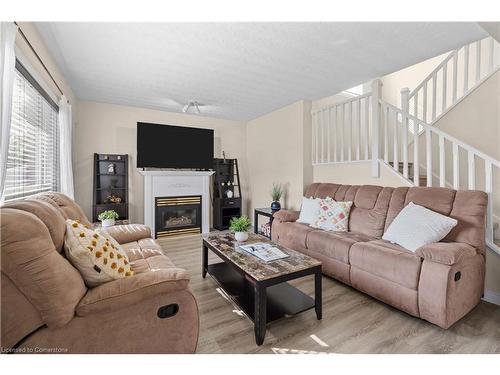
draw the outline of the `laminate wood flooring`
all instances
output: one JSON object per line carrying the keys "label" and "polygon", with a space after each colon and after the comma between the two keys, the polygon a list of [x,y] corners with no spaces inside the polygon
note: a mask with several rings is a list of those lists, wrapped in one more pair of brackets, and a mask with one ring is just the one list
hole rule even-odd
{"label": "laminate wood flooring", "polygon": [[[474,310],[446,331],[423,320],[413,317],[393,308],[331,278],[323,276],[323,320],[317,321],[314,310],[310,310],[295,316],[276,321],[268,325],[264,343],[261,347],[255,344],[253,323],[236,308],[220,291],[216,282],[209,275],[205,280],[201,276],[201,235],[159,240],[165,252],[177,266],[187,269],[191,275],[191,285],[198,302],[200,318],[200,332],[197,353],[273,353],[277,354],[298,353],[500,353],[500,306],[482,301]],[[290,283],[312,296],[314,289],[314,278],[310,276]],[[209,262],[221,261],[209,251]]]}

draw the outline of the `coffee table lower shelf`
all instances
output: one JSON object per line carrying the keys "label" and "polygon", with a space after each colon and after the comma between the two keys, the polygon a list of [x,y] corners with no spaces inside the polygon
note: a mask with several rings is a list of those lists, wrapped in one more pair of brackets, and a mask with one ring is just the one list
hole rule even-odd
{"label": "coffee table lower shelf", "polygon": [[[237,272],[225,262],[208,265],[208,274],[211,275],[223,290],[242,311],[253,321],[255,313],[255,293],[254,286],[247,279]],[[301,291],[285,282],[266,288],[267,299],[266,310],[266,323],[285,317],[294,315],[315,307],[315,300]]]}

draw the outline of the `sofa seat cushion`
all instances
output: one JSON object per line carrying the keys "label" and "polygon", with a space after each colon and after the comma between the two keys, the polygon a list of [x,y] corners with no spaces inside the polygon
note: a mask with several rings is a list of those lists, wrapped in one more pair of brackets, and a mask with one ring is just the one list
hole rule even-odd
{"label": "sofa seat cushion", "polygon": [[310,232],[306,241],[307,249],[311,250],[349,265],[349,251],[352,245],[358,242],[365,242],[375,240],[375,238],[360,234],[356,234],[349,232],[329,232],[321,230]]}
{"label": "sofa seat cushion", "polygon": [[137,241],[128,242],[121,245],[128,257],[131,262],[135,261],[139,259],[143,259],[164,254],[160,245],[153,239],[148,238],[146,239],[141,239]]}
{"label": "sofa seat cushion", "polygon": [[309,233],[313,231],[317,231],[317,229],[312,228],[308,225],[295,222],[285,222],[280,224],[279,229],[279,243],[291,248],[299,251],[306,248],[306,240]]}
{"label": "sofa seat cushion", "polygon": [[136,274],[150,271],[154,271],[173,268],[176,268],[173,262],[164,253],[157,241],[151,238],[149,238],[122,244],[122,246],[127,254],[131,263],[132,268]]}
{"label": "sofa seat cushion", "polygon": [[177,267],[174,264],[167,256],[163,255],[158,255],[147,258],[143,259],[139,259],[131,263],[132,268],[136,274],[151,271],[155,272],[155,271],[168,269]]}
{"label": "sofa seat cushion", "polygon": [[377,240],[366,242],[359,242],[352,245],[350,251],[349,258],[351,266],[372,274],[384,279],[398,284],[410,289],[417,290],[422,261],[420,257],[405,249],[398,245],[382,240]]}

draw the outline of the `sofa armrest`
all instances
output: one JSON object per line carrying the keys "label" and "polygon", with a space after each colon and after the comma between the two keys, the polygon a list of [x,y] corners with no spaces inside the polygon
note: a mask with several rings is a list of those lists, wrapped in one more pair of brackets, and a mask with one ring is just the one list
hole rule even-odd
{"label": "sofa armrest", "polygon": [[282,222],[292,222],[296,221],[299,217],[300,213],[299,211],[295,211],[283,209],[281,209],[273,214],[274,219],[276,219]]}
{"label": "sofa armrest", "polygon": [[107,233],[112,237],[120,244],[136,241],[147,238],[151,238],[151,231],[149,227],[145,225],[141,224],[129,224],[125,225],[118,225],[102,229],[102,231]]}
{"label": "sofa armrest", "polygon": [[427,245],[417,249],[416,254],[417,255],[427,260],[446,265],[452,265],[458,263],[463,259],[477,255],[477,250],[470,245],[464,243],[454,242],[440,242]]}
{"label": "sofa armrest", "polygon": [[189,279],[188,273],[184,269],[176,268],[169,268],[140,273],[130,277],[123,278],[109,282],[88,290],[88,291],[76,308],[76,314],[79,316],[85,316],[102,312],[113,311],[129,307],[131,305],[160,294],[165,294],[188,289]]}

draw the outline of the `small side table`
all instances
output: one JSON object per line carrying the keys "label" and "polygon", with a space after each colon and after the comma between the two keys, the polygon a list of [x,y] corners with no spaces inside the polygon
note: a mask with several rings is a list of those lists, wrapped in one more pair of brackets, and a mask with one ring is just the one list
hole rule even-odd
{"label": "small side table", "polygon": [[[270,208],[255,208],[254,211],[254,232],[257,234],[263,234],[259,232],[258,216],[264,216],[269,218],[269,222],[271,226],[272,225],[273,219],[273,214],[279,210],[273,210]],[[271,234],[270,232],[269,238],[271,238]]]}

